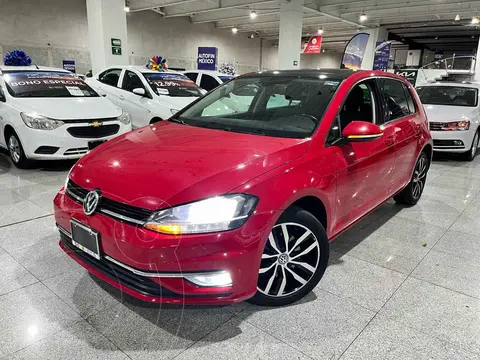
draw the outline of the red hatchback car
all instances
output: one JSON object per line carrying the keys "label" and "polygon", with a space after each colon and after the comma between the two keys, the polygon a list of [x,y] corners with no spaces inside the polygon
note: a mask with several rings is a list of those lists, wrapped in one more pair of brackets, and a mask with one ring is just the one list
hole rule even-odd
{"label": "red hatchback car", "polygon": [[312,290],[323,276],[329,257],[329,241],[393,196],[398,203],[414,205],[422,194],[432,155],[432,143],[423,108],[413,87],[402,78],[385,72],[335,70],[252,72],[224,84],[165,121],[142,128],[105,143],[82,158],[70,171],[66,184],[54,200],[56,222],[60,231],[62,249],[90,272],[134,297],[153,302],[200,304],[225,304],[246,300],[265,305],[285,305],[300,299]]}

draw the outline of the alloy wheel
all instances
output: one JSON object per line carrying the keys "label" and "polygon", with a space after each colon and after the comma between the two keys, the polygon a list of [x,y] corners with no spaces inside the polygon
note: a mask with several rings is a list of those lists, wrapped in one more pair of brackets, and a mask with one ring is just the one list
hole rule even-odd
{"label": "alloy wheel", "polygon": [[19,163],[21,156],[21,151],[20,144],[17,138],[13,135],[12,134],[9,138],[9,146],[8,144],[10,154],[12,159],[15,163]]}
{"label": "alloy wheel", "polygon": [[475,157],[479,143],[479,134],[480,133],[476,132],[473,142],[471,152],[471,158],[473,159]]}
{"label": "alloy wheel", "polygon": [[259,278],[257,287],[258,291],[271,297],[282,297],[290,295],[297,292],[307,284],[314,275],[320,263],[320,250],[319,243],[313,232],[306,227],[297,223],[290,222],[275,225],[270,234],[262,256],[261,265],[259,271]]}
{"label": "alloy wheel", "polygon": [[421,195],[424,187],[428,168],[428,164],[427,160],[425,156],[421,156],[417,163],[414,171],[413,180],[413,187],[412,192],[414,199],[418,199]]}

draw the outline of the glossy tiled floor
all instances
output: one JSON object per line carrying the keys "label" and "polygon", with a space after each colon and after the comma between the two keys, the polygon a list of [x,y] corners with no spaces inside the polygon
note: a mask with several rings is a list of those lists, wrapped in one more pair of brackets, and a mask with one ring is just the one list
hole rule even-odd
{"label": "glossy tiled floor", "polygon": [[53,223],[51,200],[67,174],[68,164],[49,164],[48,168],[23,171],[12,168],[5,155],[0,154],[0,359],[224,359],[426,359],[480,359],[480,167],[480,157],[474,163],[463,163],[448,157],[437,159],[431,167],[425,192],[419,204],[411,208],[404,208],[388,203],[333,243],[330,265],[316,290],[297,305],[284,308],[261,308],[244,303],[231,307],[186,308],[143,304],[128,297],[92,277],[63,254],[57,245],[58,237]]}

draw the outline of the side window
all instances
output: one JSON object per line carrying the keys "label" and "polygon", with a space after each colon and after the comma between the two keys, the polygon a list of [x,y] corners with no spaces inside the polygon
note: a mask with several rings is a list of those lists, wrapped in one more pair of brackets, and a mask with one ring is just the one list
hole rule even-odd
{"label": "side window", "polygon": [[340,116],[337,115],[333,123],[329,133],[326,140],[327,144],[331,144],[336,140],[341,138],[340,120]]}
{"label": "side window", "polygon": [[130,92],[133,92],[133,89],[137,88],[141,88],[145,89],[145,88],[141,80],[138,75],[131,71],[126,71],[126,72],[123,79],[122,88],[123,89]]}
{"label": "side window", "polygon": [[354,86],[349,93],[339,114],[340,122],[340,133],[351,121],[364,121],[374,123],[380,123],[376,121],[378,116],[378,110],[375,104],[376,101],[374,81],[368,80]]}
{"label": "side window", "polygon": [[406,94],[407,101],[408,107],[410,114],[413,114],[417,112],[416,106],[411,93],[410,89],[404,84],[403,83],[404,90]]}
{"label": "side window", "polygon": [[194,82],[196,82],[196,81],[198,77],[198,73],[184,73],[184,75],[185,75],[191,80]]}
{"label": "side window", "polygon": [[206,74],[202,74],[200,85],[200,87],[208,91],[209,91],[215,88],[219,85],[217,81],[212,77],[211,76]]}
{"label": "side window", "polygon": [[397,80],[391,79],[380,79],[380,84],[382,92],[387,106],[388,116],[390,121],[403,117],[410,114],[410,112],[407,100],[406,94],[404,90],[403,83]]}
{"label": "side window", "polygon": [[107,85],[113,86],[117,87],[121,72],[121,69],[109,69],[99,75],[99,81]]}

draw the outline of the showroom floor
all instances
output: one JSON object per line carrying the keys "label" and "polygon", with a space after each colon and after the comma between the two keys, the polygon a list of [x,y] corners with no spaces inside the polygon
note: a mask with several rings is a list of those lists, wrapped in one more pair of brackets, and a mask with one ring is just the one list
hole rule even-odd
{"label": "showroom floor", "polygon": [[464,163],[445,156],[435,160],[428,175],[428,183],[420,203],[410,209],[388,203],[332,243],[331,263],[316,290],[298,304],[283,308],[261,308],[244,303],[229,307],[175,307],[144,304],[126,296],[92,277],[60,250],[52,212],[52,198],[63,183],[70,164],[49,164],[47,169],[18,170],[11,166],[5,155],[0,154],[0,359],[229,359],[410,359],[480,359],[480,156],[474,163]]}

